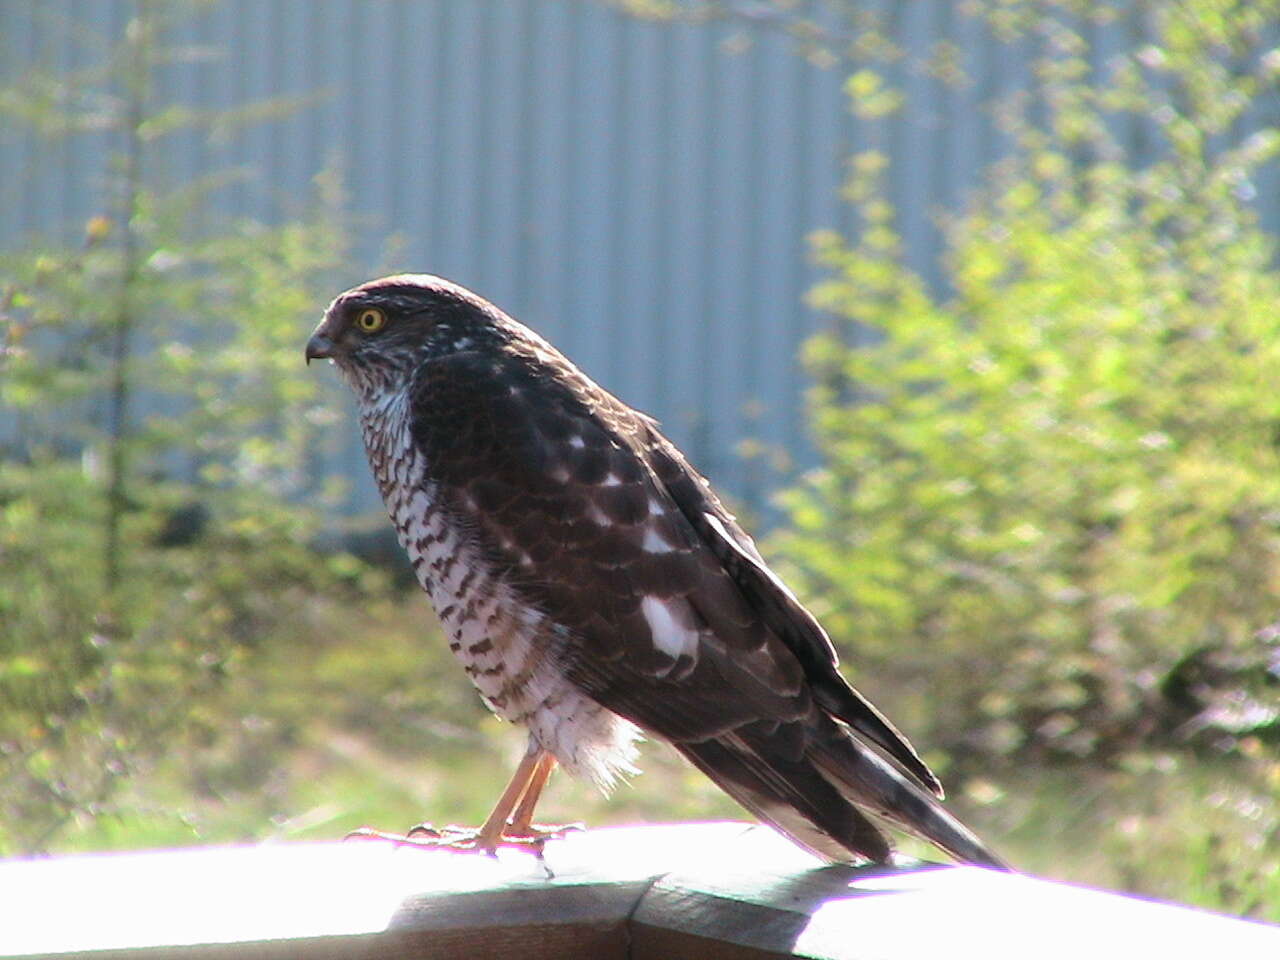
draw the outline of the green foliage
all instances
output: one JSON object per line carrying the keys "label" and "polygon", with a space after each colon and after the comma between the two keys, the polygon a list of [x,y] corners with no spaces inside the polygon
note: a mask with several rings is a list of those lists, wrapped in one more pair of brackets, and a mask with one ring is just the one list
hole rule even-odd
{"label": "green foliage", "polygon": [[[937,298],[900,261],[893,211],[877,187],[884,160],[875,153],[857,157],[848,193],[865,218],[862,239],[853,247],[832,234],[817,238],[818,254],[835,274],[814,292],[814,302],[848,321],[810,343],[807,359],[815,375],[814,426],[827,465],[784,499],[797,529],[781,541],[824,606],[825,622],[903,678],[933,674],[949,693],[917,711],[937,742],[994,753],[1034,750],[1083,755],[1207,731],[1218,746],[1275,730],[1274,624],[1280,575],[1280,399],[1271,387],[1280,375],[1280,279],[1273,240],[1259,232],[1242,197],[1258,167],[1275,156],[1280,134],[1265,129],[1241,145],[1214,141],[1247,106],[1272,53],[1234,53],[1257,71],[1235,78],[1219,70],[1217,20],[1182,11],[1158,22],[1172,53],[1136,50],[1105,89],[1082,71],[1083,39],[1053,22],[1049,122],[1040,128],[1013,118],[1018,147],[975,208],[949,226],[949,297]],[[1128,162],[1108,125],[1119,106],[1153,101],[1167,142],[1145,169]],[[1137,68],[1158,61],[1158,87]],[[1254,36],[1241,26],[1229,39],[1241,46]]]}
{"label": "green foliage", "polygon": [[[1026,739],[1080,754],[1171,731],[1192,717],[1169,712],[1159,693],[1179,665],[1203,649],[1256,660],[1264,645],[1258,632],[1275,620],[1280,474],[1275,438],[1280,407],[1268,385],[1280,372],[1280,276],[1268,268],[1266,245],[1256,234],[1234,235],[1199,253],[1219,266],[1199,278],[1181,267],[1186,247],[1212,243],[1197,233],[1174,245],[1132,213],[1132,197],[1119,187],[1056,225],[1044,184],[1024,179],[1003,188],[993,206],[957,224],[952,251],[953,299],[938,304],[882,251],[888,224],[878,223],[860,250],[826,237],[821,254],[840,274],[816,293],[816,301],[884,334],[871,346],[849,348],[833,333],[811,343],[808,358],[823,385],[815,396],[815,427],[829,467],[787,500],[799,532],[791,541],[838,631],[913,672],[930,663],[959,686],[950,705],[965,716],[984,703],[988,746],[1020,747]],[[939,732],[975,729],[934,705],[930,710]],[[862,392],[861,402],[846,403],[850,383]]]}
{"label": "green foliage", "polygon": [[86,555],[101,522],[102,489],[73,462],[54,460],[26,465],[7,465],[0,474],[0,544],[6,572],[0,583],[0,761],[4,848],[13,851],[42,850],[73,822],[119,811],[112,797],[129,780],[171,755],[185,783],[197,784],[210,763],[207,751],[233,734],[238,716],[209,714],[226,686],[239,688],[262,661],[264,641],[296,648],[306,642],[305,615],[317,591],[337,598],[358,595],[365,586],[317,562],[307,545],[308,526],[297,512],[266,501],[245,502],[249,494],[200,491],[209,519],[190,541],[164,546],[163,533],[181,513],[165,506],[185,504],[194,491],[184,485],[152,483],[137,487],[138,507],[130,512],[123,539],[129,554],[119,586],[108,596]]}
{"label": "green foliage", "polygon": [[949,803],[1026,873],[1114,889],[1272,921],[1280,920],[1280,869],[1275,858],[1274,784],[1249,782],[1229,759],[1191,761],[1163,755],[1158,768],[1145,771],[1031,764],[1004,771],[991,780],[973,781],[965,796],[953,798]]}
{"label": "green foliage", "polygon": [[[1259,231],[1248,204],[1259,169],[1276,161],[1280,131],[1269,127],[1242,138],[1238,121],[1276,91],[1278,52],[1263,45],[1258,28],[1275,4],[1158,5],[1141,11],[1154,39],[1115,57],[1107,73],[1094,72],[1085,36],[1060,4],[1026,3],[983,7],[1006,33],[1033,28],[1046,45],[1040,122],[1021,100],[1003,106],[1014,149],[969,211],[947,225],[946,295],[938,295],[903,265],[894,212],[880,186],[886,159],[873,151],[854,158],[848,192],[864,223],[856,244],[822,233],[815,248],[832,275],[813,292],[813,302],[840,319],[806,347],[814,378],[813,427],[824,465],[781,498],[793,526],[775,540],[798,586],[865,676],[865,685],[918,740],[944,751],[955,784],[980,769],[991,778],[1031,760],[1057,765],[1085,758],[1131,783],[1133,800],[1179,769],[1177,755],[1211,758],[1234,778],[1222,786],[1260,797],[1216,843],[1202,852],[1203,889],[1179,894],[1232,909],[1265,911],[1256,893],[1227,896],[1225,890],[1276,890],[1280,811],[1270,799],[1280,782],[1280,655],[1276,627],[1280,595],[1280,282],[1274,239]],[[1114,133],[1132,122],[1149,136],[1150,152],[1132,157]],[[1111,836],[1112,870],[1141,861],[1142,845]],[[1144,865],[1119,880],[1168,893]],[[854,97],[883,97],[878,83],[850,83]],[[1003,799],[980,819],[999,818]]]}
{"label": "green foliage", "polygon": [[[1267,128],[1236,144],[1225,137],[1269,77],[1275,52],[1258,49],[1248,23],[1224,38],[1221,18],[1183,9],[1158,18],[1161,44],[1130,52],[1107,85],[1087,73],[1083,37],[1048,19],[1048,123],[1035,126],[1011,113],[1018,150],[998,171],[982,201],[951,225],[946,266],[952,294],[938,299],[901,263],[892,210],[877,189],[884,157],[867,153],[856,159],[848,193],[865,219],[859,244],[820,235],[817,254],[836,274],[814,292],[814,302],[848,321],[809,343],[808,360],[815,376],[814,429],[828,465],[784,499],[796,531],[780,540],[833,629],[916,693],[914,728],[958,752],[1108,754],[1138,745],[1200,739],[1227,750],[1243,735],[1276,736],[1275,620],[1280,574],[1280,400],[1272,386],[1280,375],[1280,281],[1272,239],[1259,232],[1244,201],[1257,167],[1275,158],[1280,132]],[[1119,109],[1148,110],[1166,139],[1142,169],[1110,134]],[[1222,70],[1222,46],[1252,70]]]}
{"label": "green foliage", "polygon": [[[101,64],[70,77],[35,75],[4,91],[0,108],[44,132],[112,130],[123,146],[78,245],[44,241],[0,258],[0,400],[9,423],[0,485],[0,851],[44,850],[72,825],[121,811],[115,800],[131,780],[173,757],[170,772],[192,792],[237,770],[243,786],[259,786],[272,773],[265,754],[231,750],[238,716],[214,710],[278,645],[293,652],[309,643],[308,615],[319,595],[331,603],[384,595],[389,587],[350,556],[318,557],[311,548],[317,522],[299,503],[332,504],[342,485],[323,471],[335,414],[300,357],[306,332],[348,268],[347,227],[337,186],[325,177],[311,212],[280,227],[218,220],[217,180],[171,188],[147,173],[149,157],[176,128],[177,105],[162,103],[154,89],[156,67],[178,55],[164,45],[176,6],[141,4],[117,42],[103,38]],[[202,119],[214,135],[239,115],[270,116],[253,106]],[[96,124],[79,114],[97,104]]]}

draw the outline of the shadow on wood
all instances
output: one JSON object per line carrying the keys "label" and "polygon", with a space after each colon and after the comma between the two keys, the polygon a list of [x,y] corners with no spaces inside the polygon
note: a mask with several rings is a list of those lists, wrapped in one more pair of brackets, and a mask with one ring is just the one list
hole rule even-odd
{"label": "shadow on wood", "polygon": [[1207,955],[1280,956],[1280,928],[1023,877],[964,867],[919,866],[889,869],[824,866],[767,829],[732,823],[593,830],[548,844],[545,865],[519,851],[502,851],[497,859],[369,842],[272,845],[70,857],[0,863],[0,957],[184,958],[454,958],[646,958],[716,960],[775,957],[898,958],[951,955],[991,958],[1114,956],[1203,957]]}

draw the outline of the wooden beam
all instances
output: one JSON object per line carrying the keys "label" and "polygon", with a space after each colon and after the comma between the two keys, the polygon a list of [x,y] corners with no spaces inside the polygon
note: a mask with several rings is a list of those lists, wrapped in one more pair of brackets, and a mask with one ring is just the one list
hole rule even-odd
{"label": "wooden beam", "polygon": [[984,869],[933,864],[896,868],[823,866],[773,832],[760,827],[722,849],[715,860],[702,859],[657,878],[631,918],[635,956],[685,960],[709,960],[802,957],[818,960],[897,960],[971,956],[989,960],[1021,960],[1028,957],[1085,960],[1152,957],[1198,960],[1217,955],[1280,958],[1280,928],[1182,907]]}
{"label": "wooden beam", "polygon": [[1022,877],[968,868],[928,866],[894,869],[823,866],[767,829],[722,823],[595,830],[548,844],[545,864],[520,851],[501,851],[497,859],[365,842],[277,845],[77,856],[0,863],[0,956],[118,960],[138,958],[400,958],[646,958],[714,960],[792,956],[841,960],[979,955],[992,958],[1151,956],[1200,959],[1213,954],[1280,957],[1280,928]]}

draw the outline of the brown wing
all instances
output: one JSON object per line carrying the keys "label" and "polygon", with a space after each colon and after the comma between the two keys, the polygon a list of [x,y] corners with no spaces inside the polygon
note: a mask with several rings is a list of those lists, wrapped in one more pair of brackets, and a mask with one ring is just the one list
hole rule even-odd
{"label": "brown wing", "polygon": [[563,670],[599,703],[668,741],[747,808],[820,855],[843,860],[851,852],[882,862],[890,853],[889,843],[858,806],[930,838],[962,859],[991,864],[1000,862],[927,795],[833,721],[828,711],[847,721],[932,787],[936,782],[908,745],[835,671],[835,656],[819,625],[765,567],[753,545],[698,477],[647,420],[591,383],[563,359],[539,345],[515,344],[510,351],[456,354],[425,364],[416,383],[411,430],[442,496],[502,577],[556,626]]}
{"label": "brown wing", "polygon": [[[798,660],[778,642],[637,452],[639,417],[618,418],[617,402],[567,370],[550,377],[544,364],[520,356],[465,353],[428,363],[414,399],[413,434],[442,490],[466,516],[480,546],[510,584],[560,627],[566,642],[565,669],[605,705],[670,740],[705,738],[754,719],[794,720],[808,713],[811,701]],[[655,625],[666,628],[667,637],[655,637]]]}
{"label": "brown wing", "polygon": [[700,537],[734,579],[760,618],[782,639],[801,664],[818,704],[877,746],[939,798],[944,794],[940,783],[906,738],[837,671],[837,654],[825,630],[782,581],[769,569],[750,537],[723,506],[706,481],[688,463],[680,452],[649,422],[647,432],[647,458],[662,483]]}

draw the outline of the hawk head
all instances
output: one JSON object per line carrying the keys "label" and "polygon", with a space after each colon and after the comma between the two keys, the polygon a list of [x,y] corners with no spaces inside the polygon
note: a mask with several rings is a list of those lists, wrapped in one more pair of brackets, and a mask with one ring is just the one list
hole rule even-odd
{"label": "hawk head", "polygon": [[367,401],[403,387],[423,361],[436,357],[480,346],[483,341],[503,338],[504,327],[512,322],[492,304],[464,288],[436,276],[424,274],[401,274],[374,280],[348,290],[334,299],[306,345],[306,359],[332,359],[359,397]]}

